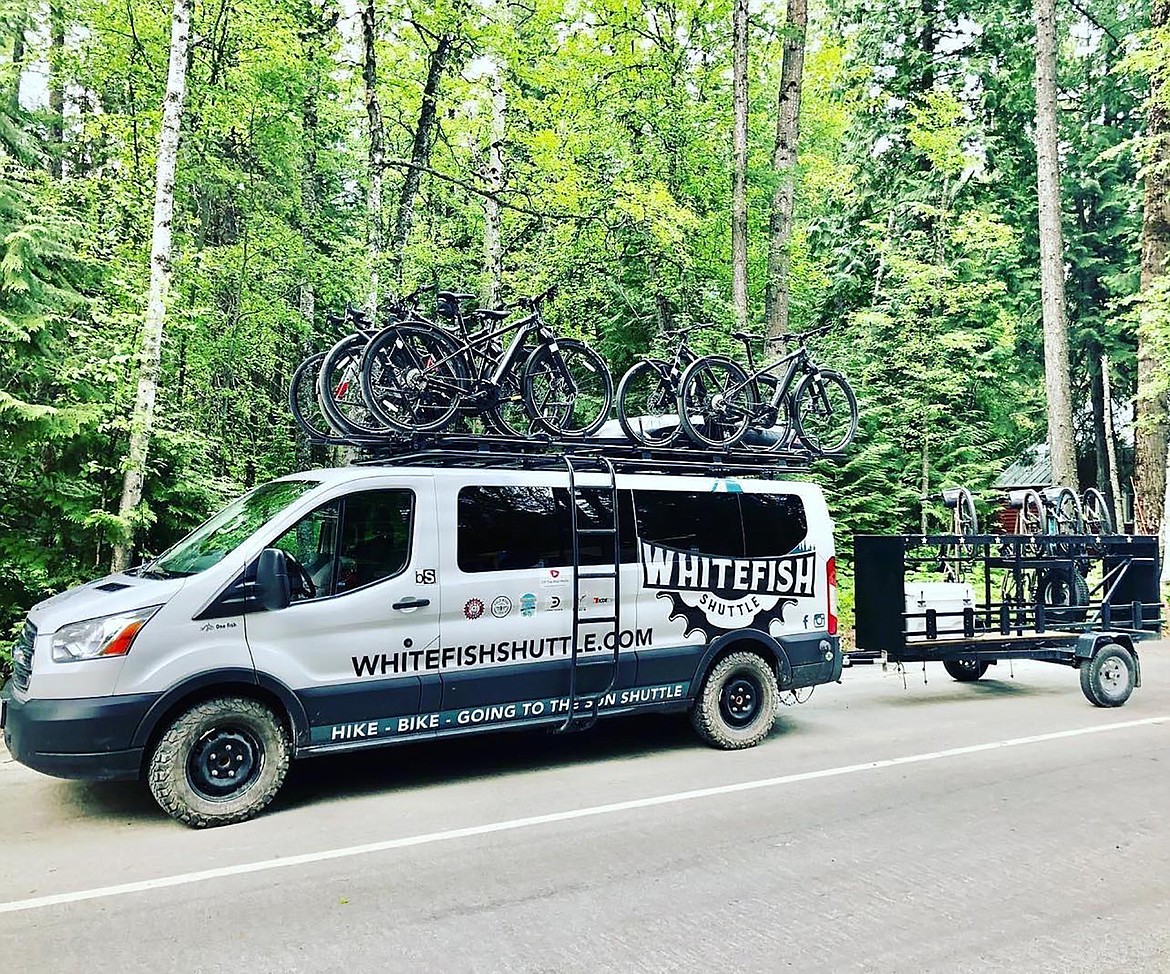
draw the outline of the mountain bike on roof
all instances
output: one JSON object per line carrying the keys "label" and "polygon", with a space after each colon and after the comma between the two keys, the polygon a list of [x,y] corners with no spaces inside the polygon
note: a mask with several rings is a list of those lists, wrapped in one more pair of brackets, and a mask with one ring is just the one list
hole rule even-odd
{"label": "mountain bike on roof", "polygon": [[[691,441],[702,447],[727,448],[739,443],[748,429],[781,431],[790,420],[797,441],[817,455],[835,454],[850,444],[857,432],[858,416],[856,397],[847,380],[838,372],[818,366],[807,349],[807,340],[830,330],[830,324],[799,334],[777,336],[777,341],[798,343],[796,349],[757,369],[752,352],[752,343],[766,338],[737,331],[732,336],[745,342],[748,353],[748,372],[726,355],[708,355],[691,364],[681,377],[678,398],[679,421]],[[780,450],[789,445],[791,437],[776,434],[763,449]]]}
{"label": "mountain bike on roof", "polygon": [[[505,321],[511,309],[462,313],[461,305],[475,296],[443,291],[436,296],[456,327],[451,330],[417,322],[399,323],[383,329],[367,347],[359,370],[364,398],[373,415],[388,427],[410,433],[443,431],[460,413],[482,415],[487,423],[503,435],[522,436],[538,430],[560,436],[586,436],[596,431],[606,421],[613,399],[612,379],[602,357],[582,341],[557,337],[542,318],[542,305],[555,291],[553,287],[538,295],[518,301],[513,307],[530,312],[519,320]],[[484,323],[478,330],[468,326],[468,321]],[[505,348],[501,340],[510,333],[511,338]]]}

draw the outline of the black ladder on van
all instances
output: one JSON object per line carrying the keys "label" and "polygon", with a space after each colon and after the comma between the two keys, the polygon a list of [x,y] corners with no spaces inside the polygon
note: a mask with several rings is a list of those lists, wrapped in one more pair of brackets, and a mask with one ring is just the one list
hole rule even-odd
{"label": "black ladder on van", "polygon": [[[558,731],[583,730],[595,723],[602,698],[614,687],[619,669],[621,600],[620,572],[621,560],[620,520],[615,467],[607,457],[575,457],[567,454],[564,459],[568,472],[572,566],[572,599],[571,658],[567,715]],[[609,676],[603,687],[590,689],[582,694],[579,687],[581,672],[600,664],[596,654],[586,657],[582,647],[584,627],[609,626],[608,635],[601,635],[601,647],[611,648]],[[612,564],[591,565],[582,570],[581,559],[582,541],[588,538],[608,539],[612,545]],[[606,498],[611,519],[608,524],[598,522],[598,526],[582,527],[580,523],[585,490],[596,491],[601,503],[592,506],[603,519]],[[590,596],[592,606],[612,606],[612,612],[582,617],[581,581],[599,581],[603,586],[611,585],[611,592],[602,591]],[[576,478],[588,464],[607,476],[608,483],[598,487],[581,488]]]}

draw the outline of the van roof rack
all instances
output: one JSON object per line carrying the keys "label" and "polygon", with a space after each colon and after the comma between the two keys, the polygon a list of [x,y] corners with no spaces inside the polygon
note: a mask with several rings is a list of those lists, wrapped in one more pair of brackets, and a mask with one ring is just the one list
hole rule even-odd
{"label": "van roof rack", "polygon": [[687,445],[651,449],[623,440],[596,437],[569,441],[542,435],[523,437],[443,433],[397,437],[392,435],[334,437],[313,440],[315,444],[356,448],[362,455],[352,462],[363,465],[432,466],[537,469],[563,466],[567,456],[583,459],[608,459],[619,471],[714,475],[740,474],[761,477],[808,473],[816,457],[807,450],[785,449],[772,452],[746,447],[719,451]]}

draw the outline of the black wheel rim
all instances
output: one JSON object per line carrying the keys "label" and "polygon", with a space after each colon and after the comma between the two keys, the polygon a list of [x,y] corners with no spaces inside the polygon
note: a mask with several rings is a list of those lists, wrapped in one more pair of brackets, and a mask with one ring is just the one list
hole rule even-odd
{"label": "black wheel rim", "polygon": [[740,675],[732,678],[724,686],[720,695],[720,711],[724,720],[731,726],[740,727],[750,724],[758,714],[762,705],[762,689],[757,681],[747,676]]}
{"label": "black wheel rim", "polygon": [[245,728],[226,725],[209,729],[199,739],[191,750],[187,763],[187,776],[192,789],[203,799],[216,802],[226,801],[239,797],[255,782],[263,766],[264,756],[263,747],[255,735]]}

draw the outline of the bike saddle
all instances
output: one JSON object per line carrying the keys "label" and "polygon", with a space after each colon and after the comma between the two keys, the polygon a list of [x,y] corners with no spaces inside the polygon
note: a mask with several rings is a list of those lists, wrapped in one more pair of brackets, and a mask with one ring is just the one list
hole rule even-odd
{"label": "bike saddle", "polygon": [[952,508],[956,507],[962,495],[962,488],[944,488],[941,493],[942,503],[948,508]]}
{"label": "bike saddle", "polygon": [[505,309],[479,309],[473,313],[478,317],[487,320],[497,322],[504,320],[511,313]]}
{"label": "bike saddle", "polygon": [[472,294],[461,293],[446,291],[440,291],[436,293],[436,298],[440,301],[457,302],[461,302],[474,299],[476,296]]}
{"label": "bike saddle", "polygon": [[736,331],[738,332],[733,332],[732,337],[738,340],[747,342],[750,341],[757,341],[765,339],[766,336]]}

